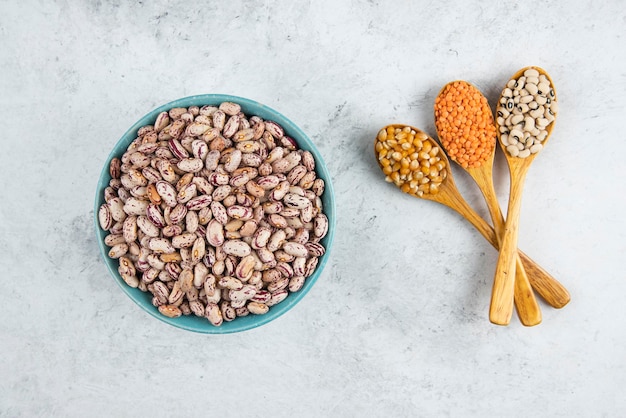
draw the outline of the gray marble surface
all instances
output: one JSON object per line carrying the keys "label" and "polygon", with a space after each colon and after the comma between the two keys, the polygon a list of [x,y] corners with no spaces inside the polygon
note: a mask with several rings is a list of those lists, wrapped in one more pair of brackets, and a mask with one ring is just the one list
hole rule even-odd
{"label": "gray marble surface", "polygon": [[[626,107],[626,14],[622,1],[582,2],[374,1],[246,2],[0,1],[0,113],[5,117],[0,138],[0,262],[2,269],[0,344],[0,417],[237,416],[351,417],[356,416],[546,416],[617,417],[626,415],[626,322],[624,260],[626,231],[624,111]],[[331,260],[313,290],[291,312],[261,328],[229,336],[200,336],[165,325],[144,313],[127,298],[109,276],[98,251],[92,218],[96,180],[111,148],[128,127],[148,111],[175,98],[201,93],[226,93],[252,98],[279,110],[303,128],[318,146],[331,171],[337,197],[338,223]],[[509,76],[526,65],[540,65],[552,74],[560,97],[560,115],[552,138],[529,172],[522,207],[520,246],[568,288],[573,301],[560,311],[542,303],[543,324],[524,328],[515,317],[508,328],[490,325],[487,313],[497,253],[460,217],[443,206],[406,196],[384,181],[372,154],[372,139],[380,127],[393,122],[413,124],[435,135],[431,103],[446,82],[461,78],[475,83],[493,103]],[[454,174],[466,198],[486,216],[479,193],[466,175],[455,169]],[[496,157],[496,189],[504,206],[508,195],[508,174],[502,155]]]}

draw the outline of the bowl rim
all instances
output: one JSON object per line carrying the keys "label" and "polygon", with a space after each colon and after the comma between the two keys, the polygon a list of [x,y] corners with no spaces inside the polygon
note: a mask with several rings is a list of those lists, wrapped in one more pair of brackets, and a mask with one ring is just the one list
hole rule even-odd
{"label": "bowl rim", "polygon": [[[160,321],[177,328],[202,334],[228,334],[241,332],[260,327],[282,316],[303,299],[317,281],[329,260],[336,227],[336,209],[334,190],[331,177],[325,162],[315,144],[295,123],[281,113],[266,105],[247,98],[225,94],[198,94],[173,100],[150,111],[136,121],[117,141],[107,156],[97,181],[94,203],[94,224],[99,250],[107,269],[114,280],[127,296],[144,311]],[[127,285],[113,266],[114,260],[107,257],[108,249],[103,239],[107,232],[100,228],[98,213],[100,206],[104,201],[103,193],[110,180],[109,163],[113,157],[120,156],[134,139],[139,128],[145,125],[154,123],[158,114],[176,107],[187,107],[195,105],[215,105],[226,101],[240,104],[244,108],[256,108],[254,112],[245,112],[249,117],[259,112],[271,114],[273,119],[263,117],[264,120],[274,120],[282,126],[286,134],[299,142],[300,138],[305,141],[304,148],[298,142],[298,147],[310,151],[314,156],[316,164],[316,174],[324,179],[326,201],[324,205],[324,213],[329,221],[328,233],[324,238],[326,252],[320,258],[314,273],[306,279],[304,286],[298,292],[289,293],[288,297],[264,315],[251,315],[255,320],[224,322],[223,326],[215,327],[207,321],[200,326],[190,325],[186,322],[176,321],[181,318],[169,318],[159,313],[157,308],[150,303],[140,300],[138,296],[147,294]]]}

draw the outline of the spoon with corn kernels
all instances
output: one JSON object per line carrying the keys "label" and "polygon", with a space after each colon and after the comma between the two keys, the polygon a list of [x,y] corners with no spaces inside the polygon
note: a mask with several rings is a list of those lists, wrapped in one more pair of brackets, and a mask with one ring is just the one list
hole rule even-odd
{"label": "spoon with corn kernels", "polygon": [[497,109],[497,135],[507,161],[510,173],[510,192],[507,213],[494,280],[490,308],[490,321],[496,324],[505,325],[509,323],[513,305],[516,262],[515,254],[517,246],[522,191],[527,172],[537,154],[545,145],[552,131],[557,110],[557,101],[551,78],[543,69],[536,67],[526,67],[515,73],[502,91]]}
{"label": "spoon with corn kernels", "polygon": [[[484,221],[467,203],[460,194],[451,174],[449,161],[436,142],[426,134],[418,129],[407,125],[400,125],[396,124],[387,126],[379,131],[375,141],[375,154],[379,165],[385,175],[386,181],[393,183],[404,192],[416,197],[437,202],[449,207],[467,219],[497,250],[498,242],[494,229]],[[520,260],[528,272],[532,272],[533,284],[537,283],[546,288],[552,287],[555,280],[525,254],[519,251]],[[547,302],[554,306],[558,304],[548,293],[545,298]],[[519,315],[523,315],[525,311],[521,309]]]}

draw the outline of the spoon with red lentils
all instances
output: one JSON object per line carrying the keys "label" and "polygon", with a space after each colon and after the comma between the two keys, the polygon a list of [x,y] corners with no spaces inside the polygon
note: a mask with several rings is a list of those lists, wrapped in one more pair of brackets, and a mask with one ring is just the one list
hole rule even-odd
{"label": "spoon with red lentils", "polygon": [[[498,240],[493,228],[479,215],[468,204],[461,195],[450,172],[450,164],[445,154],[434,140],[418,129],[407,125],[394,124],[387,126],[380,130],[375,140],[375,153],[377,161],[385,176],[386,181],[394,184],[404,192],[416,197],[437,202],[449,207],[468,220],[497,250],[498,246]],[[554,286],[551,282],[555,281],[550,275],[527,256],[519,250],[520,259],[526,270],[533,273],[533,285],[549,288]],[[525,314],[526,310],[519,308],[520,316]],[[549,302],[553,299],[549,296],[545,298]]]}
{"label": "spoon with red lentils", "polygon": [[[465,170],[474,180],[484,196],[499,242],[504,230],[505,221],[499,206],[493,183],[493,164],[496,140],[496,129],[491,110],[485,97],[476,87],[465,81],[455,81],[445,85],[435,100],[434,108],[435,124],[440,141],[450,158]],[[524,325],[533,326],[541,323],[541,312],[532,290],[533,286],[553,307],[562,308],[569,300],[569,293],[556,279],[536,281],[533,275],[529,278],[520,260],[516,255],[515,291],[514,295],[519,317]]]}
{"label": "spoon with red lentils", "polygon": [[509,323],[512,312],[516,266],[515,253],[517,248],[522,191],[526,176],[532,162],[545,145],[552,131],[556,114],[558,110],[556,95],[551,78],[544,70],[538,67],[526,67],[514,74],[501,93],[496,111],[497,136],[506,158],[510,173],[510,192],[506,219],[494,280],[490,308],[490,320],[494,323],[504,325]]}

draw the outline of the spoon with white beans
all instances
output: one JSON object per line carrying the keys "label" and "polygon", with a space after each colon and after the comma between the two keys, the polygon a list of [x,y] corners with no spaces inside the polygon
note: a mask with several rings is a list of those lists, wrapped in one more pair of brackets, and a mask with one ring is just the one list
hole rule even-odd
{"label": "spoon with white beans", "polygon": [[506,325],[510,322],[512,313],[515,283],[516,257],[522,192],[525,179],[529,168],[534,159],[543,148],[551,134],[558,109],[556,93],[550,76],[540,67],[526,67],[515,73],[502,91],[496,110],[497,137],[504,152],[510,170],[510,192],[506,219],[494,280],[490,308],[490,321],[495,324]]}

